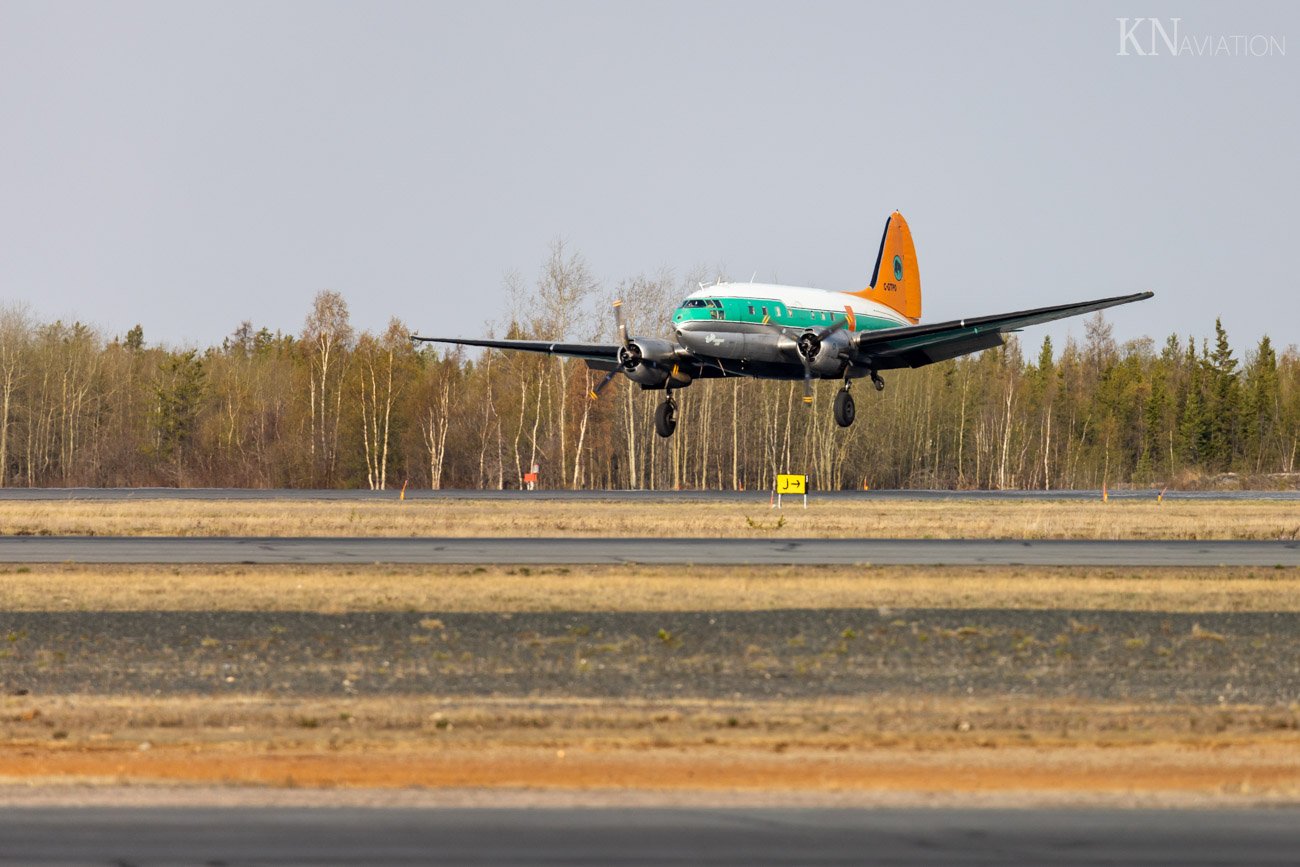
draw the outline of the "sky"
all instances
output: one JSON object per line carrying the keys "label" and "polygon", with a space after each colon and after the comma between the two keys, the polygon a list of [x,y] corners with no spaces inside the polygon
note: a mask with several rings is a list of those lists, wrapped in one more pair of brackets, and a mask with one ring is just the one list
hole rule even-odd
{"label": "sky", "polygon": [[[148,342],[180,346],[218,343],[242,322],[297,333],[318,290],[342,292],[357,327],[381,331],[393,315],[426,335],[477,336],[506,313],[506,276],[516,272],[530,286],[556,238],[582,255],[604,287],[662,269],[854,291],[868,282],[885,217],[899,208],[915,236],[927,322],[1152,289],[1155,299],[1108,313],[1117,339],[1211,333],[1219,315],[1235,345],[1247,348],[1267,332],[1279,345],[1299,344],[1300,4],[1114,2],[1065,4],[609,2],[0,2],[0,304],[26,304],[40,319],[81,319],[117,336],[139,322]],[[1245,52],[1197,53],[1194,46],[1240,35],[1266,37]],[[1081,319],[1029,331],[1027,344],[1083,335]],[[1137,16],[1155,16],[1181,49],[1176,55]]]}

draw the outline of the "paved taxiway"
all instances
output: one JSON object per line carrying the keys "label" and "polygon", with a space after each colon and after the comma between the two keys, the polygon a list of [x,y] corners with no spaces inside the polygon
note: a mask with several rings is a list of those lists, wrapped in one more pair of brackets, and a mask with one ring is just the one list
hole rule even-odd
{"label": "paved taxiway", "polygon": [[[397,490],[187,488],[72,488],[0,488],[0,501],[118,500],[271,500],[380,501],[397,499]],[[465,489],[431,490],[411,488],[404,493],[407,500],[533,500],[671,502],[743,502],[768,504],[769,491],[720,491],[698,490],[668,491],[640,490],[474,490]],[[820,500],[1026,500],[1043,501],[1066,500],[1101,500],[1101,490],[1017,490],[993,491],[911,490],[883,489],[866,491],[814,491],[809,494],[814,502]],[[1165,500],[1279,500],[1300,502],[1300,490],[1166,491]],[[1116,500],[1155,500],[1159,492],[1149,489],[1109,491],[1109,498]]]}
{"label": "paved taxiway", "polygon": [[773,565],[995,565],[1116,567],[1203,566],[1300,567],[1300,541],[847,539],[572,538],[487,538],[129,537],[21,536],[0,538],[0,563],[365,564],[369,563],[537,565],[556,564]]}
{"label": "paved taxiway", "polygon": [[732,810],[670,809],[355,809],[34,808],[6,810],[0,817],[0,864],[125,864],[192,863],[269,864],[622,864],[782,865],[795,864],[1037,864],[1256,865],[1293,863],[1300,844],[1300,812],[1294,809],[1198,811],[1026,810],[1022,811],[773,809]]}

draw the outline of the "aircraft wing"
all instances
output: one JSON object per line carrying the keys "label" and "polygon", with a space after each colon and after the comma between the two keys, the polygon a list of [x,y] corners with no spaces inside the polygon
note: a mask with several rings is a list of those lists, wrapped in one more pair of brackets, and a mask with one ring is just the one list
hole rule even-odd
{"label": "aircraft wing", "polygon": [[1128,295],[944,322],[863,332],[856,335],[856,347],[860,353],[875,362],[878,369],[921,366],[1002,345],[1003,334],[1020,330],[1025,327],[1150,298],[1154,293],[1148,291]]}
{"label": "aircraft wing", "polygon": [[[593,362],[617,363],[619,344],[589,344],[526,340],[469,339],[425,337],[411,334],[411,340],[419,342],[435,342],[477,347],[523,351],[579,358]],[[614,369],[602,366],[597,369]]]}

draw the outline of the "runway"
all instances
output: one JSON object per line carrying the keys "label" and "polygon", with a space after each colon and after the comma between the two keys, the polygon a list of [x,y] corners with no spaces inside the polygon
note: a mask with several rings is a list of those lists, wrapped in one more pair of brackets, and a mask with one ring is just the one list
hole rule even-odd
{"label": "runway", "polygon": [[414,538],[126,537],[20,536],[0,538],[0,563],[273,564],[432,564],[575,565],[603,564],[692,565],[991,565],[1116,567],[1201,566],[1300,567],[1300,541],[851,539],[569,538]]}
{"label": "runway", "polygon": [[171,863],[242,864],[591,864],[794,865],[879,864],[902,865],[959,864],[1010,865],[1030,864],[1265,865],[1293,863],[1300,840],[1300,812],[1294,809],[1199,811],[1032,810],[652,809],[482,809],[88,808],[17,808],[0,813],[0,864],[150,864]]}
{"label": "runway", "polygon": [[[400,495],[394,490],[174,488],[0,488],[0,501],[55,501],[72,500],[115,501],[176,499],[203,501],[246,500],[345,501],[393,500]],[[409,500],[455,501],[460,500],[526,500],[682,502],[747,502],[767,504],[769,491],[720,491],[698,490],[668,491],[640,490],[498,490],[458,489],[440,490],[408,489],[404,497]],[[810,491],[811,500],[860,501],[918,500],[1082,501],[1101,500],[1101,490],[965,490],[911,490],[884,489],[865,491]],[[1165,491],[1165,500],[1232,501],[1275,500],[1300,502],[1300,490]],[[1108,491],[1111,500],[1155,500],[1160,492],[1150,489]]]}

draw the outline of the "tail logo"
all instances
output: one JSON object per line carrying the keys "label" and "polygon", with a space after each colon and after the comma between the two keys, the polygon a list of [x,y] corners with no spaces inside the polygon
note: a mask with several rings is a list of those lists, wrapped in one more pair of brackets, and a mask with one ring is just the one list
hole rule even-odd
{"label": "tail logo", "polygon": [[895,255],[893,262],[893,267],[895,279],[901,281],[903,278],[903,262],[901,256]]}

